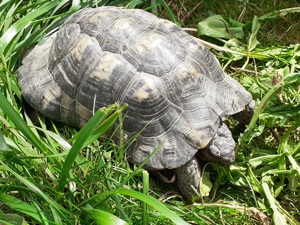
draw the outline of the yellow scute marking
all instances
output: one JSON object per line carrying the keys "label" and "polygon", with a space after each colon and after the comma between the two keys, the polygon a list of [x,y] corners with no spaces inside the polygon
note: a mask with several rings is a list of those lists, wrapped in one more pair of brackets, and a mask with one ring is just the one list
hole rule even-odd
{"label": "yellow scute marking", "polygon": [[126,28],[129,28],[133,23],[134,25],[134,21],[131,20],[133,19],[127,18],[123,18],[118,20],[117,21],[114,26],[119,29],[121,29],[125,31],[126,31]]}
{"label": "yellow scute marking", "polygon": [[157,80],[156,80],[151,77],[144,76],[142,80],[143,84],[140,88],[136,89],[134,93],[133,92],[133,97],[137,100],[135,101],[141,102],[150,98],[150,95],[155,98],[156,97],[159,95],[159,92],[156,87],[155,83],[159,81]]}
{"label": "yellow scute marking", "polygon": [[84,51],[87,47],[88,46],[93,44],[93,41],[91,39],[87,38],[81,38],[77,43],[75,49],[74,47],[72,51],[71,52],[71,53],[74,59],[78,62],[80,62],[82,59],[83,53]]}
{"label": "yellow scute marking", "polygon": [[202,149],[206,147],[210,141],[212,137],[208,137],[206,134],[207,131],[205,130],[198,130],[191,128],[188,135],[188,139],[190,140],[192,144],[194,144],[197,148]]}
{"label": "yellow scute marking", "polygon": [[137,90],[134,94],[135,99],[139,102],[142,102],[143,100],[148,99],[149,95],[149,93],[144,90],[141,88]]}
{"label": "yellow scute marking", "polygon": [[181,64],[177,66],[179,67],[175,69],[176,71],[177,76],[179,76],[179,78],[182,82],[186,82],[197,75],[197,71],[192,64],[186,63],[181,63]]}
{"label": "yellow scute marking", "polygon": [[137,45],[136,48],[140,54],[146,53],[149,49],[151,49],[155,48],[161,44],[162,44],[163,40],[163,37],[161,35],[155,34],[150,34],[144,38],[144,40]]}
{"label": "yellow scute marking", "polygon": [[106,15],[110,13],[109,11],[105,12],[107,11],[102,11],[97,13],[93,16],[91,17],[90,18],[89,22],[93,23],[97,23],[101,20],[101,16],[102,17],[108,16]]}
{"label": "yellow scute marking", "polygon": [[116,57],[115,58],[112,54],[108,54],[108,55],[103,56],[98,64],[98,65],[94,70],[90,76],[97,79],[101,80],[105,80],[109,81],[114,69],[118,66],[120,62],[118,61]]}

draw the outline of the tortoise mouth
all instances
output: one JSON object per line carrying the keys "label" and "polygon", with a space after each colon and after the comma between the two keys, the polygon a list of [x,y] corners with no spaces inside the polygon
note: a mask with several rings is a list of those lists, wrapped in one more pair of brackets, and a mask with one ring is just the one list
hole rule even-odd
{"label": "tortoise mouth", "polygon": [[206,148],[202,149],[199,150],[196,155],[198,159],[208,162],[212,162],[220,164],[223,166],[228,166],[232,164],[235,160],[235,156],[234,151],[232,148],[224,148],[220,149],[213,145]]}

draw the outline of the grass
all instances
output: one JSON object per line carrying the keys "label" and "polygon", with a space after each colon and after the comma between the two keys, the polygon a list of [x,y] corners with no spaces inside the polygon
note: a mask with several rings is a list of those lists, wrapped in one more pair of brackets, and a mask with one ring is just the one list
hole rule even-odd
{"label": "grass", "polygon": [[[202,203],[185,204],[177,193],[176,187],[156,179],[140,167],[132,169],[125,159],[125,153],[129,143],[113,143],[113,132],[122,132],[122,112],[126,106],[112,105],[106,108],[98,110],[88,124],[79,131],[73,128],[44,118],[40,115],[33,119],[31,113],[24,110],[24,104],[17,81],[16,72],[25,53],[49,32],[57,27],[63,22],[65,17],[79,8],[104,4],[121,5],[129,1],[106,1],[101,3],[93,1],[74,1],[73,5],[67,1],[44,1],[37,0],[16,2],[3,0],[0,4],[0,91],[0,223],[11,224],[201,224],[299,224],[300,218],[299,164],[300,158],[300,91],[300,65],[299,28],[299,4],[295,1],[202,1],[197,5],[197,1],[153,1],[149,2],[131,1],[127,6],[144,8],[189,28],[197,28],[197,32],[191,31],[194,36],[200,33],[204,43],[216,54],[227,73],[242,83],[252,94],[256,102],[255,115],[246,130],[232,120],[228,121],[238,144],[236,162],[227,169],[213,164],[205,166],[213,186],[208,197],[204,198]],[[219,27],[215,22],[209,23],[209,17],[221,14],[223,27]],[[202,27],[206,26],[211,29],[209,33]],[[113,129],[114,121],[118,125]]]}

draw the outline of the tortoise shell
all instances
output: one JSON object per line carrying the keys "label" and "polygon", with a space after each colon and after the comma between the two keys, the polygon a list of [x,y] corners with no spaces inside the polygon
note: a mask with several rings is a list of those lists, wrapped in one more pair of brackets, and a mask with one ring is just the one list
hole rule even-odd
{"label": "tortoise shell", "polygon": [[114,7],[103,7],[95,9],[89,8],[80,10],[68,18],[58,32],[54,33],[41,45],[34,48],[24,59],[18,77],[24,98],[30,105],[47,117],[81,128],[93,114],[94,110],[116,102],[128,104],[123,126],[125,135],[127,140],[143,129],[142,133],[138,136],[127,152],[129,162],[136,164],[142,163],[156,148],[160,148],[147,163],[144,167],[151,169],[177,168],[189,161],[196,153],[207,146],[217,131],[220,124],[227,116],[235,114],[243,110],[252,100],[251,95],[236,81],[224,73],[219,63],[213,54],[204,47],[197,38],[191,36],[174,23],[157,17],[147,12],[137,9],[126,9]]}

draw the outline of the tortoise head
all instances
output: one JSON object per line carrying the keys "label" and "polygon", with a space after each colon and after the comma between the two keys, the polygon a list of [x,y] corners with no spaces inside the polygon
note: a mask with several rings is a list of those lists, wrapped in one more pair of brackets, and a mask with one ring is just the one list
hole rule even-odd
{"label": "tortoise head", "polygon": [[227,126],[223,123],[222,123],[219,128],[213,139],[211,141],[204,149],[200,149],[197,154],[197,157],[202,160],[209,162],[215,162],[220,164],[224,166],[227,166],[233,163],[235,159],[235,142],[232,137],[232,135],[230,131]]}

